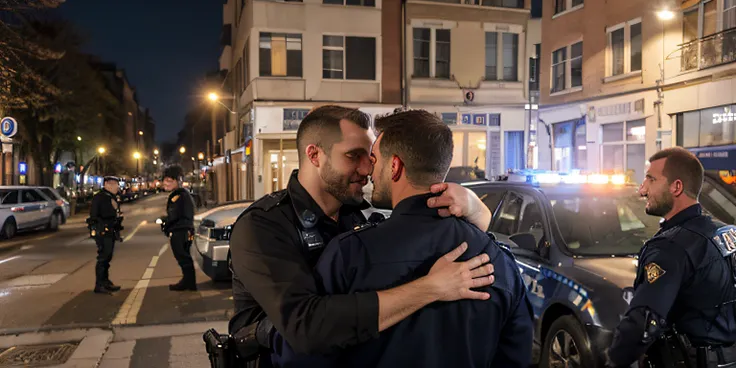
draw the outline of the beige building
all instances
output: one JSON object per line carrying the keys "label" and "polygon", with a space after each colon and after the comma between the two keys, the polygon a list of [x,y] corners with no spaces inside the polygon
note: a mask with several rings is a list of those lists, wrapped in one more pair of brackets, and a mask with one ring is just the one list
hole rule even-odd
{"label": "beige building", "polygon": [[[551,157],[550,161],[540,159],[539,167],[562,170],[581,169],[595,172],[626,173],[639,182],[643,179],[647,158],[661,148],[677,145],[705,153],[700,157],[707,169],[725,165],[734,164],[732,144],[736,143],[732,106],[736,101],[736,82],[733,71],[736,52],[736,2],[732,0],[688,1],[658,1],[620,0],[613,2],[598,0],[556,0],[544,2],[541,78],[541,102],[538,145],[540,157]],[[545,133],[545,124],[551,129],[551,137]]]}
{"label": "beige building", "polygon": [[228,71],[227,85],[233,94],[225,102],[233,112],[221,156],[215,159],[215,170],[220,181],[228,174],[232,186],[219,185],[220,191],[229,191],[228,199],[253,198],[284,188],[293,169],[297,168],[296,131],[301,120],[313,107],[332,103],[355,107],[373,115],[386,113],[401,105],[400,82],[400,38],[398,34],[400,19],[400,2],[385,0],[323,0],[283,1],[256,0],[251,1],[229,0],[224,6],[224,45],[219,68]]}
{"label": "beige building", "polygon": [[484,171],[489,178],[501,174],[507,170],[524,168],[530,116],[524,106],[529,104],[528,78],[530,53],[527,46],[530,0],[406,0],[406,84],[408,88],[408,103],[410,107],[426,109],[442,117],[453,129],[455,150],[452,166],[475,166]]}

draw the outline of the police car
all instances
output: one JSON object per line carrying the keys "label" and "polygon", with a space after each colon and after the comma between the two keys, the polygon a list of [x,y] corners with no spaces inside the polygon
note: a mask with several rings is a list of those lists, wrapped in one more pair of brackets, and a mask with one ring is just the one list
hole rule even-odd
{"label": "police car", "polygon": [[508,176],[505,181],[467,183],[463,185],[474,191],[493,212],[491,230],[499,240],[509,245],[516,258],[534,310],[535,320],[535,362],[541,367],[594,367],[603,365],[604,350],[610,346],[615,328],[625,312],[632,297],[638,254],[644,242],[659,230],[660,218],[647,215],[645,211],[646,199],[639,196],[636,184],[627,184],[624,176],[565,174],[550,172],[518,172]]}

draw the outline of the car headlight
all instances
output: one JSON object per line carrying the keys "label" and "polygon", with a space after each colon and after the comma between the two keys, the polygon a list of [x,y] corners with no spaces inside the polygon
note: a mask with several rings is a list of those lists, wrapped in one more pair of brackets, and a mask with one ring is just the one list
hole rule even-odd
{"label": "car headlight", "polygon": [[223,228],[216,228],[210,229],[210,238],[214,240],[218,240],[229,241],[232,230],[232,225],[229,225]]}

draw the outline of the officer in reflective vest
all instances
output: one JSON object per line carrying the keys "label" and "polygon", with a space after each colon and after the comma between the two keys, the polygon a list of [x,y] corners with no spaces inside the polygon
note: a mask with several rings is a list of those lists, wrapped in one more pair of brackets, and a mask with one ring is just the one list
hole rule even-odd
{"label": "officer in reflective vest", "polygon": [[647,198],[646,212],[650,215],[663,217],[660,231],[644,245],[640,255],[634,295],[626,315],[615,331],[613,343],[607,354],[609,367],[627,367],[638,360],[650,367],[670,367],[685,363],[689,367],[724,367],[736,361],[736,275],[734,271],[736,244],[736,227],[719,223],[704,215],[698,200],[703,181],[704,171],[698,159],[687,150],[675,147],[663,150],[652,156],[645,180],[640,189],[640,194]]}

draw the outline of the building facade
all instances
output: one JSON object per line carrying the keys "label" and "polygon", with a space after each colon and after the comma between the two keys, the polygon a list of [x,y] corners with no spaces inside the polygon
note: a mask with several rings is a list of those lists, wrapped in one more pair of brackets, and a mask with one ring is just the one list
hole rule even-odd
{"label": "building facade", "polygon": [[217,185],[220,199],[255,198],[286,187],[291,171],[297,168],[296,133],[299,123],[312,108],[327,104],[337,104],[358,108],[372,115],[390,112],[401,104],[400,38],[401,7],[399,1],[365,0],[244,1],[230,0],[224,6],[223,50],[220,60],[220,68],[228,71],[227,86],[228,96],[223,98],[231,117],[222,149],[214,159],[214,171],[217,178],[228,185]]}
{"label": "building facade", "polygon": [[405,30],[405,74],[409,107],[425,109],[438,115],[452,128],[455,148],[452,166],[474,167],[484,171],[487,178],[496,177],[511,169],[526,168],[531,109],[529,88],[529,50],[530,0],[407,0]]}
{"label": "building facade", "polygon": [[675,145],[706,152],[703,157],[714,154],[719,157],[731,153],[732,163],[734,151],[728,146],[736,143],[732,113],[736,88],[734,74],[736,55],[731,46],[736,40],[736,4],[732,0],[688,1],[655,1],[643,3],[636,0],[609,2],[598,0],[556,0],[544,2],[540,89],[541,99],[538,145],[541,157],[550,157],[550,161],[540,160],[540,167],[561,170],[579,169],[593,172],[622,173],[639,182],[644,178],[647,158],[660,149]]}

